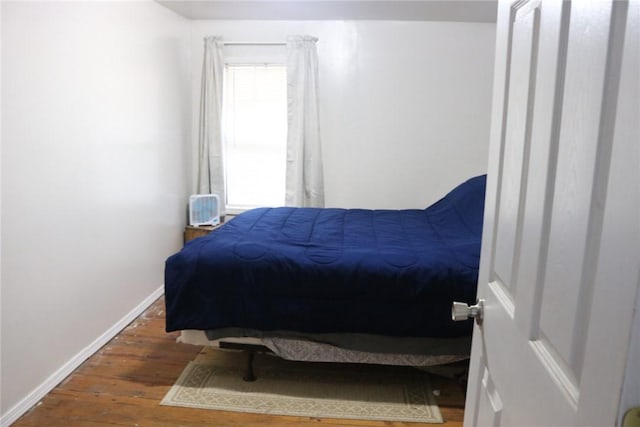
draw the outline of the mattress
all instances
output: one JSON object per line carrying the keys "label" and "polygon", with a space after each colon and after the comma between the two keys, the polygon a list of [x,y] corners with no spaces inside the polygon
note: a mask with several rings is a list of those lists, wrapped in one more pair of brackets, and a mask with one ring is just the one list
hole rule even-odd
{"label": "mattress", "polygon": [[233,327],[269,331],[296,331],[308,333],[361,333],[405,337],[457,337],[471,335],[472,321],[456,322],[451,321],[450,308],[453,301],[475,303],[483,214],[485,176],[469,179],[426,209],[386,210],[298,208],[260,208],[243,213],[207,236],[193,240],[165,262],[166,331],[189,329],[208,330]]}

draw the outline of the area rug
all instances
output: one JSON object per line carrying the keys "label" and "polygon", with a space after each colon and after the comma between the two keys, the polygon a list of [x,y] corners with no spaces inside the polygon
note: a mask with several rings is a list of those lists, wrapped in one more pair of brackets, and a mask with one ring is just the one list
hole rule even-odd
{"label": "area rug", "polygon": [[188,365],[162,401],[163,405],[252,413],[325,418],[439,423],[443,421],[428,381],[428,374],[408,367],[399,367],[286,361],[267,355],[257,355],[254,363],[257,379],[254,383],[242,381],[244,370],[244,354],[207,349]]}

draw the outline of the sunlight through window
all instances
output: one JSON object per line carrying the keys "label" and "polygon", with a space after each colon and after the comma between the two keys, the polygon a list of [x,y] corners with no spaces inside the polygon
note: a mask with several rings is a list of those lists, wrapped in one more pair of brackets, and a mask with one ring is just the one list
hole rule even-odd
{"label": "sunlight through window", "polygon": [[225,148],[227,197],[226,204],[228,208],[243,209],[261,206],[283,206],[285,199],[286,143],[287,131],[286,65],[265,64],[234,65],[228,63],[225,67],[224,108],[224,123],[223,127]]}

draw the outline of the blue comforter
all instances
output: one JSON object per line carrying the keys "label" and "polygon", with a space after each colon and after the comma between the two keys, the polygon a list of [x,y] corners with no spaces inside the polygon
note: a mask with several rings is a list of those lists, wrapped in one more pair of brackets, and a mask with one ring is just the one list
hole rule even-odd
{"label": "blue comforter", "polygon": [[229,327],[315,333],[366,333],[392,336],[453,337],[470,335],[472,322],[452,322],[450,313],[452,301],[475,302],[481,238],[485,185],[485,176],[479,176],[461,184],[442,199],[424,210],[384,210],[293,208],[260,208],[243,213],[207,236],[193,240],[167,260],[165,271],[166,331],[186,329],[215,329]]}

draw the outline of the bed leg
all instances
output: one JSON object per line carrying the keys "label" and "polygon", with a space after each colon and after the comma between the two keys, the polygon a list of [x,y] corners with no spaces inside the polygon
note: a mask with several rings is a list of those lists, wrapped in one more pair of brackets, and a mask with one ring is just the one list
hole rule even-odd
{"label": "bed leg", "polygon": [[255,352],[251,350],[247,350],[247,365],[246,372],[243,378],[244,382],[252,382],[256,381],[256,379],[253,368],[253,364],[255,353]]}
{"label": "bed leg", "polygon": [[247,355],[247,366],[245,374],[243,380],[247,382],[251,382],[256,381],[256,376],[255,376],[253,367],[254,357],[256,353],[266,353],[270,352],[269,348],[261,345],[251,344],[245,344],[221,341],[219,343],[219,348],[224,349],[243,350]]}

